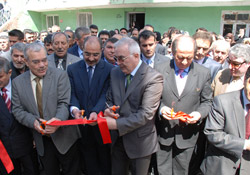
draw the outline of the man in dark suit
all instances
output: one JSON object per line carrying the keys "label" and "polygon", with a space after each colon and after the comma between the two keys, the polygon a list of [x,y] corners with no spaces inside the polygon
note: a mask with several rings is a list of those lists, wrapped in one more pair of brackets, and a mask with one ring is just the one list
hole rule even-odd
{"label": "man in dark suit", "polygon": [[66,70],[68,66],[69,65],[81,60],[80,57],[75,56],[71,54],[67,53],[67,51],[69,47],[69,41],[68,37],[65,33],[61,32],[57,32],[59,33],[54,33],[52,37],[52,45],[54,52],[54,53],[48,56],[48,64],[50,67],[57,68],[62,70]]}
{"label": "man in dark suit", "polygon": [[[29,129],[17,122],[12,114],[11,109],[11,79],[10,79],[12,71],[8,60],[0,56],[0,96],[1,94],[0,101],[0,139],[3,143],[14,165],[14,170],[10,173],[13,175],[18,175],[22,173],[22,169],[24,174],[27,175],[34,175],[36,174],[35,170],[35,166],[32,159],[32,150],[33,146],[31,134]],[[3,167],[2,163],[0,163],[0,174],[8,174]]]}
{"label": "man in dark suit", "polygon": [[68,48],[68,53],[69,53],[76,56],[82,58],[83,60],[83,48],[80,46],[83,46],[83,41],[84,43],[85,38],[91,35],[90,29],[86,27],[79,27],[75,30],[76,42],[77,44],[72,47],[69,50]]}
{"label": "man in dark suit", "polygon": [[[77,63],[73,64],[68,67],[68,73],[71,85],[71,98],[70,107],[72,114],[75,118],[81,118],[81,109],[85,110],[84,116],[87,116],[88,119],[96,119],[99,112],[105,110],[106,93],[109,86],[110,76],[110,72],[113,67],[114,66],[110,64],[101,59],[102,44],[100,39],[94,36],[85,38],[83,45],[84,51],[84,59]],[[110,148],[109,145],[103,145],[98,126],[92,126],[86,125],[84,126],[80,126],[82,137],[80,145],[80,149],[86,166],[86,172],[88,175],[101,174],[106,175],[110,175],[111,173]]]}
{"label": "man in dark suit", "polygon": [[[159,105],[161,94],[162,94],[163,82],[162,76],[156,71],[140,60],[140,48],[136,41],[130,38],[123,38],[115,44],[115,54],[119,67],[114,68],[111,72],[111,86],[107,94],[107,102],[110,106],[115,105],[120,107],[117,113],[113,113],[111,108],[105,109],[105,114],[109,129],[112,130],[112,175],[127,175],[128,171],[129,163],[132,163],[133,169],[132,174],[141,175],[147,174],[150,161],[151,155],[157,151],[158,147],[155,123],[155,113]],[[118,119],[114,119],[114,117],[118,117]]]}
{"label": "man in dark suit", "polygon": [[[250,171],[250,142],[249,138],[250,134],[250,112],[249,108],[250,100],[250,69],[249,67],[245,75],[244,88],[240,90],[216,96],[214,99],[213,105],[206,122],[204,133],[205,133],[209,142],[208,149],[204,160],[201,166],[201,169],[204,175],[223,175],[221,174],[230,175],[248,175]],[[250,46],[248,49],[248,56],[250,56]]]}
{"label": "man in dark suit", "polygon": [[77,146],[75,142],[81,136],[77,131],[77,127],[71,126],[62,127],[46,125],[45,127],[41,127],[41,121],[47,121],[47,123],[57,120],[67,120],[69,116],[68,107],[70,99],[70,83],[67,75],[65,71],[61,71],[53,68],[48,68],[48,64],[45,47],[38,43],[34,43],[27,45],[24,51],[26,65],[28,66],[30,70],[15,78],[12,84],[12,98],[13,105],[12,109],[15,117],[20,123],[30,128],[31,129],[38,153],[42,162],[46,174],[51,175],[56,175],[60,173],[60,166],[64,175],[79,175],[79,158]]}
{"label": "man in dark suit", "polygon": [[[158,170],[160,175],[166,174],[187,175],[189,164],[199,133],[199,125],[205,118],[207,116],[211,106],[212,92],[210,84],[211,82],[211,77],[208,69],[193,62],[193,59],[195,54],[196,46],[195,42],[191,37],[185,36],[179,36],[174,41],[172,45],[173,59],[167,62],[155,66],[156,70],[163,74],[165,82],[161,100],[160,111],[161,116],[157,122],[157,130],[159,135],[160,149],[157,153]],[[179,111],[181,111],[192,116],[192,118],[188,118],[186,122],[172,119],[172,115]]]}
{"label": "man in dark suit", "polygon": [[208,57],[208,54],[210,50],[210,47],[213,41],[212,42],[212,37],[210,33],[206,32],[198,32],[194,34],[193,37],[196,42],[197,46],[196,55],[195,53],[194,61],[199,64],[202,65],[210,70],[211,74],[211,80],[212,82],[219,70],[223,69],[222,68],[221,64],[220,64],[212,59],[213,58]]}
{"label": "man in dark suit", "polygon": [[163,63],[169,60],[170,59],[160,54],[155,51],[156,47],[156,38],[154,33],[148,30],[144,30],[139,34],[139,38],[138,39],[140,48],[142,53],[141,52],[141,57],[142,61],[143,61],[151,67],[154,68],[155,65],[161,63],[159,62],[163,62]]}

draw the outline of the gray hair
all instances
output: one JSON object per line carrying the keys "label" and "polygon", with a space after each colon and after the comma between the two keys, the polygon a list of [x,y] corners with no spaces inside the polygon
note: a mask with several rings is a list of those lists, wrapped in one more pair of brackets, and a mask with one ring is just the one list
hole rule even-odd
{"label": "gray hair", "polygon": [[11,48],[11,56],[13,53],[14,48],[15,49],[21,52],[24,52],[25,46],[25,44],[23,43],[15,43]]}
{"label": "gray hair", "polygon": [[38,52],[42,50],[44,50],[45,53],[47,53],[43,45],[37,42],[32,43],[27,45],[26,46],[24,50],[24,56],[27,61],[29,58],[29,54],[28,53],[29,51]]}
{"label": "gray hair", "polygon": [[75,35],[77,39],[81,39],[82,37],[82,35],[90,34],[91,32],[89,28],[87,27],[78,27],[75,31]]}
{"label": "gray hair", "polygon": [[58,35],[64,35],[66,38],[67,44],[69,41],[68,35],[63,32],[56,32],[52,34],[52,41],[51,41],[53,44],[55,36]]}
{"label": "gray hair", "polygon": [[250,46],[242,43],[238,43],[240,44],[237,44],[232,47],[231,48],[229,52],[229,55],[232,55],[238,58],[243,58],[248,64],[250,61]]}
{"label": "gray hair", "polygon": [[129,51],[131,55],[136,53],[137,54],[141,55],[140,54],[140,48],[137,42],[134,40],[128,37],[125,37],[121,39],[115,43],[115,47],[123,47],[127,46]]}
{"label": "gray hair", "polygon": [[9,40],[9,36],[5,35],[0,35],[0,39],[4,39]]}
{"label": "gray hair", "polygon": [[215,41],[214,41],[211,47],[212,50],[216,50],[214,49],[219,45],[224,45],[226,48],[228,53],[230,49],[230,43],[224,40],[217,40]]}
{"label": "gray hair", "polygon": [[11,68],[10,63],[6,58],[0,56],[0,72],[2,72],[2,70],[7,74]]}

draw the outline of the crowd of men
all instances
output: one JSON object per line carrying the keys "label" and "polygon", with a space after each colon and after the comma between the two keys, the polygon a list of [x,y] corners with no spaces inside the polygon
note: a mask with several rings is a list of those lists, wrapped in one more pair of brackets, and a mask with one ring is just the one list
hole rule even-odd
{"label": "crowd of men", "polygon": [[[22,31],[16,29],[0,34],[0,103],[0,138],[14,165],[11,175],[37,175],[41,174],[52,175],[129,175],[145,175],[149,174],[160,175],[245,175],[250,173],[250,111],[250,47],[242,35],[236,37],[237,42],[233,43],[202,28],[197,29],[196,33],[192,36],[173,27],[161,37],[160,33],[155,31],[153,25],[147,25],[141,30],[135,28],[129,31],[125,28],[110,31],[106,30],[99,31],[98,26],[93,24],[88,27],[79,27],[74,30],[66,29],[63,33],[59,26],[54,26],[47,31],[35,32],[29,29]],[[96,120],[100,111],[103,111],[112,140],[112,144],[104,144],[97,123],[83,125],[61,126],[50,125],[50,122],[79,119]],[[8,174],[0,161],[0,175]]]}

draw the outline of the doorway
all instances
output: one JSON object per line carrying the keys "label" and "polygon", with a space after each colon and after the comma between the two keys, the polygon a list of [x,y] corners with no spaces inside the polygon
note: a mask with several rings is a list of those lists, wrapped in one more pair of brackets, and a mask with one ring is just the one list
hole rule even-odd
{"label": "doorway", "polygon": [[133,27],[138,29],[139,30],[143,28],[145,24],[145,13],[141,12],[133,13],[135,12],[129,12],[127,15],[127,29],[131,29]]}

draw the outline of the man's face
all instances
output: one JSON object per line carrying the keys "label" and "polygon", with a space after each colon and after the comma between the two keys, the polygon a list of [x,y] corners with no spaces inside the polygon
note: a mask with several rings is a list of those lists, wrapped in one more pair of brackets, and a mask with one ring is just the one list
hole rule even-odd
{"label": "man's face", "polygon": [[75,42],[73,38],[73,33],[72,32],[66,31],[65,33],[68,37],[69,43],[69,47],[73,47],[72,46],[74,43]]}
{"label": "man's face", "polygon": [[22,42],[23,41],[19,41],[17,36],[9,36],[9,39],[10,47],[14,45],[14,44],[18,42]]}
{"label": "man's face", "polygon": [[139,34],[139,31],[137,30],[133,30],[132,35],[134,37],[138,38]]}
{"label": "man's face", "polygon": [[43,43],[44,42],[44,38],[49,34],[46,32],[42,33],[40,35],[40,39]]}
{"label": "man's face", "polygon": [[192,42],[188,43],[186,42],[178,41],[177,45],[177,49],[175,54],[174,55],[175,62],[178,68],[181,69],[187,69],[185,68],[189,67],[193,60],[194,56],[194,47]]}
{"label": "man's face", "polygon": [[115,64],[116,60],[115,62],[114,56],[114,52],[115,48],[114,47],[114,43],[110,42],[107,42],[105,48],[104,46],[103,54],[104,52],[104,56],[110,63]]}
{"label": "man's face", "polygon": [[15,68],[20,69],[24,69],[25,65],[24,54],[23,52],[16,49],[13,49],[13,51],[12,56],[11,54],[13,64]]}
{"label": "man's face", "polygon": [[233,77],[240,77],[244,76],[250,64],[250,63],[246,63],[244,59],[240,57],[238,58],[233,55],[229,54],[229,58],[228,63],[229,61],[229,66],[230,72]]}
{"label": "man's face", "polygon": [[196,39],[197,49],[196,56],[195,54],[195,59],[198,60],[202,59],[207,55],[209,51],[210,45],[211,44],[209,40],[205,40],[201,39],[197,38],[199,39]]}
{"label": "man's face", "polygon": [[50,54],[54,53],[54,50],[52,46],[52,43],[44,43],[44,45],[48,55],[52,55]]}
{"label": "man's face", "polygon": [[91,36],[97,36],[98,30],[99,29],[96,29],[90,28],[91,34]]}
{"label": "man's face", "polygon": [[248,79],[244,81],[244,89],[245,95],[250,102],[250,78],[248,78]]}
{"label": "man's face", "polygon": [[62,57],[66,55],[67,53],[67,52],[69,45],[66,38],[63,34],[57,34],[56,36],[55,34],[54,40],[52,44],[54,51],[57,56]]}
{"label": "man's face", "polygon": [[77,39],[77,43],[81,50],[83,51],[84,49],[83,50],[83,45],[85,38],[88,38],[86,37],[91,36],[90,32],[89,34],[84,34],[86,35],[83,34],[81,38],[82,39]]}
{"label": "man's face", "polygon": [[26,43],[32,43],[34,40],[34,34],[30,33],[26,33],[25,36]]}
{"label": "man's face", "polygon": [[101,38],[102,44],[106,43],[104,42],[109,39],[109,36],[105,34],[101,34],[103,35],[100,35],[100,40]]}
{"label": "man's face", "polygon": [[8,39],[0,39],[0,50],[4,51],[8,51],[9,49],[9,43]]}
{"label": "man's face", "polygon": [[42,78],[46,74],[48,67],[48,63],[46,55],[46,53],[42,48],[40,51],[36,52],[29,50],[28,49],[28,53],[29,59],[25,59],[25,61],[26,65],[27,65],[32,73],[36,76]]}
{"label": "man's face", "polygon": [[121,34],[127,35],[127,31],[123,29],[123,30],[120,31]]}
{"label": "man's face", "polygon": [[0,88],[3,88],[8,85],[10,77],[11,77],[11,74],[12,70],[8,70],[10,71],[8,73],[4,73],[6,72],[2,69],[0,72]]}
{"label": "man's face", "polygon": [[86,63],[90,66],[94,66],[95,65],[100,61],[101,55],[101,49],[100,45],[98,41],[94,41],[88,40],[89,41],[85,44],[84,53],[84,59]]}
{"label": "man's face", "polygon": [[226,46],[224,45],[217,45],[213,50],[213,59],[221,64],[223,64],[226,59],[228,56],[228,50]]}
{"label": "man's face", "polygon": [[154,55],[155,51],[156,44],[155,39],[153,36],[150,36],[149,38],[145,40],[144,38],[140,38],[140,45],[141,51],[146,58],[150,58]]}
{"label": "man's face", "polygon": [[140,57],[138,54],[133,54],[131,55],[128,49],[128,46],[122,46],[115,48],[115,55],[117,59],[117,63],[119,66],[122,72],[127,75],[128,74],[130,74],[135,68],[138,65]]}

